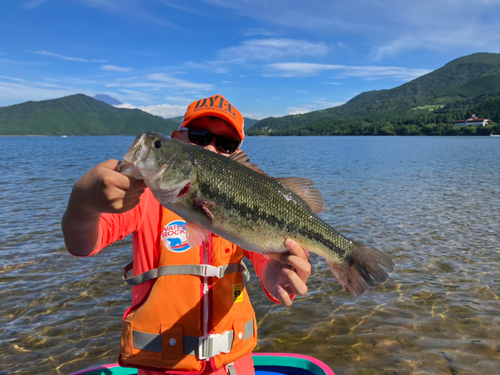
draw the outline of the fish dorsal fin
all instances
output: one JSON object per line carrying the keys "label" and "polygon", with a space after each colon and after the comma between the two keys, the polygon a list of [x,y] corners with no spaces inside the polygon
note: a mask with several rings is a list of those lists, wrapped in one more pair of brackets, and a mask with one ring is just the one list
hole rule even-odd
{"label": "fish dorsal fin", "polygon": [[248,155],[244,152],[240,150],[239,152],[234,154],[230,156],[231,159],[242,164],[251,169],[259,173],[266,175],[265,173],[258,168],[258,166],[250,162],[249,159]]}
{"label": "fish dorsal fin", "polygon": [[188,242],[191,247],[201,246],[204,240],[208,240],[209,238],[209,231],[200,226],[197,225],[191,222],[186,222],[186,237]]}
{"label": "fish dorsal fin", "polygon": [[[320,213],[324,210],[323,198],[319,190],[312,187],[315,183],[311,179],[296,177],[291,177],[287,178],[277,178],[275,179],[300,196],[306,203],[314,214]],[[248,156],[242,151],[230,156],[231,159],[244,165],[251,169],[268,177],[272,178],[260,170],[257,165],[252,164],[249,160]]]}
{"label": "fish dorsal fin", "polygon": [[318,214],[322,212],[324,208],[324,204],[322,194],[317,188],[311,187],[316,184],[311,180],[306,178],[296,177],[289,177],[287,178],[277,178],[276,180],[294,192],[302,198],[311,209],[314,214]]}

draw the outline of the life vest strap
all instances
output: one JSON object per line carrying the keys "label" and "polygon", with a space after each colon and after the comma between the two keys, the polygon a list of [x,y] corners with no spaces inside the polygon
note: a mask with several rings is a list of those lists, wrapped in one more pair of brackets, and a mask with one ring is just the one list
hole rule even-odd
{"label": "life vest strap", "polygon": [[226,366],[226,370],[228,375],[237,375],[237,373],[236,369],[234,365],[234,363],[231,363]]}
{"label": "life vest strap", "polygon": [[153,269],[135,276],[131,278],[132,267],[133,269],[133,263],[131,263],[124,268],[125,272],[122,278],[130,285],[138,285],[150,280],[163,276],[172,275],[191,275],[209,277],[216,277],[221,278],[227,274],[241,272],[245,275],[247,282],[249,281],[250,275],[246,265],[242,262],[238,264],[234,263],[218,267],[207,265],[179,265],[165,266]]}
{"label": "life vest strap", "polygon": [[[231,349],[235,333],[232,329],[221,334],[214,334],[202,337],[190,336],[183,336],[183,351],[185,355],[197,355],[200,360],[211,358],[221,353],[229,353]],[[175,339],[170,339],[167,343],[162,343],[162,338],[161,334],[154,334],[133,330],[133,347],[140,350],[145,350],[162,353],[162,345],[177,345]],[[246,340],[254,335],[254,320],[253,318],[244,325],[244,332],[236,333],[238,338]]]}

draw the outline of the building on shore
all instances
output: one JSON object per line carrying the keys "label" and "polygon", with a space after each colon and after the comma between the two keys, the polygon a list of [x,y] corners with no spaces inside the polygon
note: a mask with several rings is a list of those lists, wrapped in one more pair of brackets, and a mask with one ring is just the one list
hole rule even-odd
{"label": "building on shore", "polygon": [[480,126],[484,126],[488,123],[489,119],[483,118],[477,118],[475,114],[473,114],[471,118],[458,120],[454,122],[454,126],[466,126],[471,125]]}

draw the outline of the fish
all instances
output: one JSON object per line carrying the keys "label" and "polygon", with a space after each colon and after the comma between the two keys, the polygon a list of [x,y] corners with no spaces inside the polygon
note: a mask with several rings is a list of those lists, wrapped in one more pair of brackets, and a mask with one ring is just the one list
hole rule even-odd
{"label": "fish", "polygon": [[161,205],[185,219],[187,241],[192,246],[200,245],[213,232],[246,250],[268,255],[289,252],[284,241],[291,238],[304,249],[326,259],[329,267],[339,284],[354,297],[360,296],[370,288],[387,280],[390,272],[394,270],[394,263],[388,255],[368,245],[351,239],[341,234],[317,215],[323,211],[324,205],[322,195],[310,179],[298,177],[276,178],[267,175],[251,162],[246,154],[240,151],[229,157],[153,132],[143,132],[138,135],[118,166],[118,172],[137,179],[142,179]]}

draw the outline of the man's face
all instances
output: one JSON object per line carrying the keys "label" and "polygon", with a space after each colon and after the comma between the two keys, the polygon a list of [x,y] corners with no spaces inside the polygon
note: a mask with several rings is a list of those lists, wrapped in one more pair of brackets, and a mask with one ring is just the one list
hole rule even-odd
{"label": "man's face", "polygon": [[[232,126],[222,119],[206,117],[200,117],[190,122],[187,126],[187,128],[199,128],[204,129],[216,135],[231,139],[239,140],[240,138],[236,130]],[[190,141],[188,131],[180,129],[182,130],[177,132],[175,130],[171,138],[176,138],[186,143],[195,144]],[[225,156],[231,156],[228,154],[219,150],[216,146],[216,140],[214,137],[211,142],[205,146],[199,146]]]}

